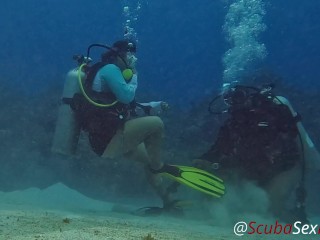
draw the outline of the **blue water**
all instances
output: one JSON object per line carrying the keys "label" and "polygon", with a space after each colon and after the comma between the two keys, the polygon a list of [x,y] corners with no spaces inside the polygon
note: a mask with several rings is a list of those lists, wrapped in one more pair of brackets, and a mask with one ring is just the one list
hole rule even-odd
{"label": "blue water", "polygon": [[[97,0],[93,3],[81,0],[76,1],[72,0],[68,1],[32,0],[28,1],[18,0],[3,0],[0,11],[1,57],[1,79],[14,88],[22,88],[27,92],[36,92],[55,83],[63,83],[63,76],[74,64],[71,58],[74,53],[85,53],[88,45],[97,42],[110,44],[123,36],[123,25],[124,19],[121,1],[109,1]],[[140,79],[140,91],[154,91],[164,99],[174,104],[179,104],[196,100],[221,86],[223,71],[222,56],[230,47],[225,40],[225,35],[222,29],[224,18],[228,10],[228,1],[222,1],[203,0],[199,2],[176,0],[168,1],[141,1],[142,6],[135,27],[139,40],[138,51]],[[259,41],[265,44],[268,54],[261,64],[268,67],[284,77],[285,81],[292,82],[306,89],[315,85],[319,86],[319,73],[317,68],[320,56],[320,23],[319,18],[320,2],[316,0],[309,0],[303,3],[295,0],[289,1],[265,1],[266,14],[264,19],[267,29],[260,36]]]}

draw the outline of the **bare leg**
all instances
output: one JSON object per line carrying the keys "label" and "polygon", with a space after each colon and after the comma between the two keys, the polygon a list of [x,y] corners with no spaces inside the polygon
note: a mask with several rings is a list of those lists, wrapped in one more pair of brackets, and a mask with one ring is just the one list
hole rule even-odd
{"label": "bare leg", "polygon": [[108,145],[102,157],[113,158],[126,154],[130,152],[135,151],[139,144],[144,143],[147,154],[147,159],[142,160],[142,162],[148,163],[151,168],[157,169],[161,168],[163,164],[161,161],[161,148],[163,136],[163,130],[164,126],[162,121],[159,117],[153,116],[149,116],[130,120],[125,123],[123,130],[119,130]]}
{"label": "bare leg", "polygon": [[123,131],[119,131],[111,142],[102,157],[110,157],[112,158],[118,155],[122,155],[129,159],[142,163],[144,166],[147,178],[148,181],[165,203],[169,201],[169,197],[162,183],[162,178],[159,176],[151,173],[149,168],[160,169],[163,165],[161,158],[161,148],[163,136],[163,128],[164,128],[162,120],[158,117],[154,116],[149,116],[126,121]]}
{"label": "bare leg", "polygon": [[167,191],[163,183],[162,182],[162,177],[156,174],[151,173],[150,169],[149,168],[150,160],[146,149],[144,143],[143,143],[139,145],[138,146],[135,150],[124,155],[126,158],[142,163],[144,166],[146,176],[149,183],[153,188],[157,194],[161,198],[164,203],[165,204],[169,202],[171,200]]}
{"label": "bare leg", "polygon": [[146,151],[148,155],[150,167],[157,169],[161,168],[163,164],[161,160],[161,148],[163,139],[163,135],[164,126],[162,120],[158,117],[154,116],[145,117],[139,118],[126,122],[124,130],[124,146],[127,150],[131,151],[135,149],[139,144],[143,142],[145,146]]}

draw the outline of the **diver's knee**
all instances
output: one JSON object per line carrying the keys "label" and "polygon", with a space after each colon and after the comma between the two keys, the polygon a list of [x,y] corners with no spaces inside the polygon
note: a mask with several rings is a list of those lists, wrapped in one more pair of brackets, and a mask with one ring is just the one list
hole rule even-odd
{"label": "diver's knee", "polygon": [[152,126],[156,129],[160,130],[161,132],[164,128],[164,124],[161,118],[157,116],[150,116],[149,119],[150,123],[152,123]]}

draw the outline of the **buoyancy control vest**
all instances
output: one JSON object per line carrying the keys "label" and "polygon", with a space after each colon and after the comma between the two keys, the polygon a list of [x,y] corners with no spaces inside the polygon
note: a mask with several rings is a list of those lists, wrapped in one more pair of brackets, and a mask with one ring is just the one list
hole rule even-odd
{"label": "buoyancy control vest", "polygon": [[204,154],[201,158],[211,161],[218,164],[220,168],[239,168],[243,170],[243,174],[249,179],[257,180],[262,184],[267,181],[280,172],[287,170],[294,166],[301,158],[297,141],[298,132],[297,123],[301,118],[293,116],[288,106],[274,99],[278,98],[272,94],[262,94],[257,91],[255,91],[242,98],[233,95],[232,104],[228,109],[229,117],[220,128],[216,142],[208,152]]}
{"label": "buoyancy control vest", "polygon": [[[94,152],[100,156],[101,156],[110,141],[117,131],[124,123],[128,115],[129,105],[118,102],[107,107],[103,107],[93,104],[86,99],[82,93],[76,93],[73,97],[72,101],[70,105],[73,110],[74,111],[79,122],[82,130],[88,132],[89,136],[89,141]],[[115,95],[111,92],[97,92],[92,89],[93,81],[98,71],[108,63],[99,62],[90,67],[87,66],[85,70],[86,76],[83,85],[85,91],[92,101],[99,104],[109,104],[114,102],[117,100]]]}
{"label": "buoyancy control vest", "polygon": [[[92,44],[88,46],[86,56],[82,55],[74,55],[73,59],[77,61],[78,66],[67,73],[64,85],[61,102],[59,106],[59,110],[52,143],[51,152],[66,155],[75,155],[77,148],[81,130],[89,131],[89,138],[92,148],[97,154],[101,155],[109,141],[124,121],[127,113],[127,106],[118,102],[112,93],[99,93],[92,90],[93,79],[100,68],[109,63],[116,57],[119,57],[127,67],[122,73],[125,80],[130,82],[133,72],[121,55],[119,51],[124,51],[135,52],[136,48],[134,44],[127,41],[117,41],[112,47],[102,44]],[[91,61],[90,52],[93,47],[99,47],[110,50],[104,56],[102,61],[90,66]]]}

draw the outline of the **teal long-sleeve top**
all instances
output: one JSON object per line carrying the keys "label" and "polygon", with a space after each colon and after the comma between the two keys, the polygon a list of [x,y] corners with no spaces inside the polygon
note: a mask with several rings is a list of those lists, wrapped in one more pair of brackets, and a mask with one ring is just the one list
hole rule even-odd
{"label": "teal long-sleeve top", "polygon": [[137,82],[137,76],[138,75],[134,74],[130,82],[128,84],[123,77],[120,68],[113,64],[107,64],[98,71],[94,79],[92,87],[94,91],[101,92],[112,92],[116,97],[118,101],[122,103],[127,104],[134,100],[136,90],[138,85]]}

